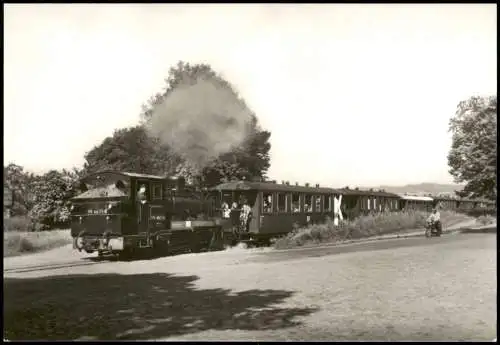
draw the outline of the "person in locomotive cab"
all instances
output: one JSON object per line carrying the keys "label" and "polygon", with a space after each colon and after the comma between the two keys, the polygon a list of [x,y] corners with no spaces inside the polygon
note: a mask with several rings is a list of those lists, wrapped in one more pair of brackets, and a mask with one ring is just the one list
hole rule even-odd
{"label": "person in locomotive cab", "polygon": [[247,200],[243,198],[242,205],[242,206],[240,214],[240,225],[243,231],[248,232],[248,230],[251,218],[251,208],[249,205]]}
{"label": "person in locomotive cab", "polygon": [[146,185],[142,184],[139,189],[137,194],[137,198],[143,205],[147,200],[147,192]]}

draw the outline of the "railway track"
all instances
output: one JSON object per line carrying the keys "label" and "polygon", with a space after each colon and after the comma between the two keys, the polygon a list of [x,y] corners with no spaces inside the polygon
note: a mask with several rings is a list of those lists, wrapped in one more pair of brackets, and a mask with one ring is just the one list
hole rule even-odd
{"label": "railway track", "polygon": [[70,262],[56,263],[51,263],[35,265],[29,265],[20,267],[4,268],[4,274],[8,274],[23,273],[40,271],[49,270],[54,270],[58,269],[75,267],[96,265],[105,263],[110,261],[74,261]]}

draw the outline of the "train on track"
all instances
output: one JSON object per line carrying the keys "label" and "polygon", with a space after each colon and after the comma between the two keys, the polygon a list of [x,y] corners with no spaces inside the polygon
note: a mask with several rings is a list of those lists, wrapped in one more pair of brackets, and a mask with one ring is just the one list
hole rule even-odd
{"label": "train on track", "polygon": [[[185,179],[115,171],[104,171],[86,176],[82,181],[83,192],[72,199],[71,214],[71,231],[74,249],[91,253],[96,251],[100,254],[111,253],[129,257],[138,251],[150,250],[162,254],[190,251],[217,250],[240,241],[258,244],[269,244],[271,239],[287,234],[295,227],[324,221],[328,218],[334,219],[351,218],[375,212],[414,210],[428,210],[437,206],[447,210],[487,212],[496,209],[496,203],[488,200],[475,200],[440,197],[400,195],[382,191],[350,189],[346,188],[338,189],[315,186],[275,182],[238,181],[223,183],[211,189],[200,190],[186,184]],[[224,209],[221,205],[233,205],[232,210]],[[242,211],[246,214],[242,225]]]}

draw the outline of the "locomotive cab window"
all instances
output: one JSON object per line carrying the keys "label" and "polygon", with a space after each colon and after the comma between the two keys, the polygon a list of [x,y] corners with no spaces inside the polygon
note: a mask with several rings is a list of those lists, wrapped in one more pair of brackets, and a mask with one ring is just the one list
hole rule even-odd
{"label": "locomotive cab window", "polygon": [[269,192],[263,192],[262,195],[262,209],[263,213],[272,213],[273,211],[273,194]]}
{"label": "locomotive cab window", "polygon": [[288,197],[287,193],[277,193],[277,208],[278,212],[285,213],[287,212],[287,205]]}
{"label": "locomotive cab window", "polygon": [[298,193],[293,193],[292,196],[292,212],[295,213],[301,212],[301,195]]}
{"label": "locomotive cab window", "polygon": [[312,201],[313,198],[312,195],[307,195],[306,193],[304,203],[304,211],[307,212],[312,212],[313,208]]}
{"label": "locomotive cab window", "polygon": [[315,201],[315,207],[314,211],[319,213],[320,211],[321,213],[321,209],[322,197],[324,196],[318,195],[317,196],[316,195],[314,199]]}
{"label": "locomotive cab window", "polygon": [[152,199],[155,200],[161,200],[163,197],[162,193],[163,191],[162,184],[160,183],[154,183],[152,187]]}

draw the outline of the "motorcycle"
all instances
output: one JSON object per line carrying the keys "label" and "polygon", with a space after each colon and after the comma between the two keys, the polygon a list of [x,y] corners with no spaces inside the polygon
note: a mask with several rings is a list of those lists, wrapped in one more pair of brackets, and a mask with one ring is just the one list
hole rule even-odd
{"label": "motorcycle", "polygon": [[440,222],[438,221],[436,222],[432,220],[427,220],[425,228],[426,229],[425,234],[425,236],[429,238],[432,237],[440,237],[442,233],[442,227]]}

